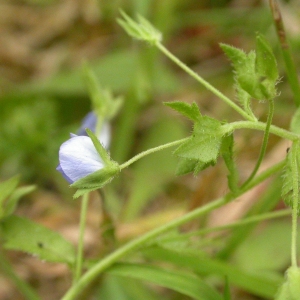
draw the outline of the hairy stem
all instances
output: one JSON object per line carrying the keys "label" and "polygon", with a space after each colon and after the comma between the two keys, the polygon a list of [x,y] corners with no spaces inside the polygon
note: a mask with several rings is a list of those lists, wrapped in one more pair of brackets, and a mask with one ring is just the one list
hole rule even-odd
{"label": "hairy stem", "polygon": [[257,121],[255,117],[252,115],[247,114],[243,109],[236,104],[230,99],[213,86],[205,80],[198,74],[191,69],[181,61],[159,42],[156,42],[156,47],[161,51],[170,59],[181,68],[197,81],[214,94],[222,100],[246,119],[250,121]]}
{"label": "hairy stem", "polygon": [[154,229],[139,237],[135,238],[98,262],[85,273],[79,280],[79,281],[70,288],[62,299],[63,300],[73,300],[98,276],[116,262],[129,254],[134,252],[143,247],[156,237],[168,231],[184,224],[212,211],[217,208],[233,200],[237,197],[243,194],[266,179],[273,174],[282,168],[283,163],[281,162],[268,169],[256,177],[244,187],[240,189],[236,194],[229,193],[223,197],[213,201],[202,207],[196,209],[168,223]]}

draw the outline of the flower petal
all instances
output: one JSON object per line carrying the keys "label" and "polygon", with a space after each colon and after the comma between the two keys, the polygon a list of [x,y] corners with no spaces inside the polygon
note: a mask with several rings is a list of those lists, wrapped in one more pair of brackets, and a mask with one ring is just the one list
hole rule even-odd
{"label": "flower petal", "polygon": [[104,167],[104,165],[92,142],[90,138],[86,136],[75,136],[62,144],[59,151],[59,159],[60,163],[56,170],[60,171],[70,184]]}

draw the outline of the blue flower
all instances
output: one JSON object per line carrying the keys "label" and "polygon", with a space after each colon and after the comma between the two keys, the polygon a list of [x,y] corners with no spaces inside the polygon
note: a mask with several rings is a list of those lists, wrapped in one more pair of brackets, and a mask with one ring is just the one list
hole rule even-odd
{"label": "blue flower", "polygon": [[[71,138],[62,144],[59,151],[59,164],[57,169],[70,184],[104,167],[104,164],[94,146],[93,142],[86,134],[83,128],[88,128],[95,132],[97,120],[95,113],[89,113],[85,118],[81,127],[78,132],[79,135],[71,134]],[[105,148],[109,148],[110,138],[110,128],[108,123],[104,123],[101,129],[100,135],[97,137]]]}

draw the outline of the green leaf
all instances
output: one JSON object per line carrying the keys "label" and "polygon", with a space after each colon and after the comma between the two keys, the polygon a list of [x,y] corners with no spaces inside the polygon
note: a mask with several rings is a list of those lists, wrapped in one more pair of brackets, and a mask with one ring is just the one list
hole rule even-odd
{"label": "green leaf", "polygon": [[177,252],[177,249],[166,249],[160,246],[156,246],[147,249],[142,252],[146,255],[146,257],[156,260],[162,261],[165,263],[171,263],[178,267],[182,270],[186,269],[191,270],[202,276],[216,275],[221,277],[223,279],[225,275],[231,283],[258,296],[268,298],[273,298],[279,285],[281,284],[281,281],[259,273],[255,274],[238,268],[232,264],[216,259],[212,259],[206,254],[198,250],[196,253],[192,253],[190,249],[184,249],[180,248]]}
{"label": "green leaf", "polygon": [[297,300],[299,299],[300,291],[300,284],[299,286],[300,278],[300,269],[296,267],[291,267],[287,270],[286,275],[286,280],[280,288],[277,295],[276,294],[275,300]]}
{"label": "green leaf", "polygon": [[92,103],[93,109],[96,113],[99,119],[103,122],[104,118],[106,120],[112,119],[117,113],[121,107],[123,103],[123,99],[120,97],[114,98],[110,90],[102,88],[98,82],[95,73],[87,64],[85,64],[83,70],[85,80]]}
{"label": "green leaf", "polygon": [[[256,38],[256,52],[250,51],[247,55],[244,51],[228,45],[221,44],[222,49],[232,62],[236,73],[235,78],[237,85],[238,95],[245,108],[247,107],[247,102],[248,102],[247,95],[242,93],[240,89],[241,88],[253,98],[261,100],[267,99],[273,99],[276,95],[276,88],[275,88],[278,78],[278,74],[276,61],[270,46],[262,36],[258,34]],[[248,110],[250,108],[248,103]]]}
{"label": "green leaf", "polygon": [[111,274],[125,277],[129,277],[141,280],[145,280],[156,284],[176,291],[188,296],[192,297],[193,299],[206,300],[221,300],[222,298],[219,293],[207,284],[200,278],[194,275],[187,272],[168,270],[157,267],[152,266],[135,264],[124,263],[122,264],[117,264],[112,267],[108,270],[108,273]]}
{"label": "green leaf", "polygon": [[33,222],[27,219],[12,215],[2,220],[0,224],[4,241],[4,248],[13,250],[17,250],[29,253],[49,262],[56,262],[65,263],[71,266],[73,265],[75,258],[75,253],[73,245],[62,237],[61,235],[39,224]]}
{"label": "green leaf", "polygon": [[220,122],[210,117],[204,116],[194,124],[193,136],[186,142],[178,147],[173,153],[183,158],[201,161],[202,163],[207,164],[215,163],[218,157],[222,139],[223,134],[221,124]]}
{"label": "green leaf", "polygon": [[275,86],[278,79],[278,73],[276,60],[272,50],[266,39],[261,35],[257,33],[256,40],[256,71],[259,78],[259,84],[261,92],[263,93],[266,99],[270,99],[276,97],[276,90]]}
{"label": "green leaf", "polygon": [[7,200],[6,203],[5,207],[4,214],[5,217],[12,214],[15,210],[18,203],[20,199],[21,198],[25,195],[33,191],[36,187],[32,185],[31,186],[27,186],[19,188],[16,189],[10,196]]}
{"label": "green leaf", "polygon": [[[300,174],[300,154],[299,147],[295,143],[291,148],[287,155],[286,159],[286,163],[284,168],[283,181],[281,193],[281,195],[286,205],[292,208],[293,208],[293,180],[292,163],[293,165],[292,158],[292,153],[293,151],[297,151],[297,159],[298,175]],[[300,205],[298,205],[298,209],[297,213],[299,217],[300,215]],[[298,186],[300,186],[300,181],[298,176]]]}
{"label": "green leaf", "polygon": [[191,104],[190,104],[183,102],[177,101],[173,101],[175,102],[164,102],[164,105],[168,106],[177,111],[183,115],[187,117],[193,121],[197,121],[201,118],[201,114],[198,107],[196,103],[194,102]]}
{"label": "green leaf", "polygon": [[224,300],[231,300],[231,296],[229,282],[227,277],[225,278],[224,291]]}
{"label": "green leaf", "polygon": [[294,114],[292,118],[290,127],[291,131],[295,133],[300,134],[300,108],[298,108]]}
{"label": "green leaf", "polygon": [[123,19],[117,19],[117,21],[122,28],[132,37],[137,39],[146,41],[150,43],[150,44],[154,44],[159,43],[162,39],[162,35],[151,23],[141,16],[138,16],[138,22],[135,21],[128,16],[125,12],[121,11],[121,16],[122,14]]}
{"label": "green leaf", "polygon": [[180,159],[177,165],[176,172],[176,176],[185,175],[189,173],[194,172],[194,175],[196,175],[201,171],[212,165],[214,165],[214,163],[204,163],[198,160],[182,158],[183,159]]}
{"label": "green leaf", "polygon": [[239,181],[238,171],[235,162],[233,147],[234,145],[234,139],[233,134],[229,134],[223,138],[221,148],[221,154],[228,169],[229,173],[228,177],[227,175],[228,181],[228,185],[230,189],[232,192],[236,192],[238,189],[238,179]]}
{"label": "green leaf", "polygon": [[4,215],[5,217],[6,211],[7,199],[13,192],[16,188],[19,182],[19,176],[15,176],[5,181],[0,183],[0,220]]}
{"label": "green leaf", "polygon": [[101,188],[105,185],[109,183],[120,171],[119,165],[118,164],[111,161],[109,165],[109,166],[103,168],[95,172],[76,181],[72,184],[69,186],[79,189],[79,190],[76,194],[75,192],[74,198],[77,198],[87,192],[88,192]]}

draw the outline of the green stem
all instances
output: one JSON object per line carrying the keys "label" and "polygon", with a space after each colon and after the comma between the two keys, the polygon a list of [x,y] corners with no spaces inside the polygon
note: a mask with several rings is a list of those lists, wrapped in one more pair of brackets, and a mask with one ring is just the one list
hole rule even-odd
{"label": "green stem", "polygon": [[0,253],[0,269],[2,272],[2,274],[4,274],[8,277],[25,299],[30,300],[39,300],[41,299],[32,288],[32,287],[20,278],[15,272],[10,264],[4,256],[4,255],[1,250]]}
{"label": "green stem", "polygon": [[175,241],[179,239],[185,239],[199,235],[204,235],[212,232],[221,231],[246,225],[276,218],[279,218],[287,216],[291,214],[291,210],[289,209],[284,209],[286,210],[281,210],[279,211],[266,213],[255,216],[250,217],[228,224],[221,226],[206,228],[196,231],[185,234],[181,234],[180,237],[174,237],[162,239],[159,240],[163,242],[168,242]]}
{"label": "green stem", "polygon": [[241,115],[246,119],[250,121],[258,121],[254,117],[249,115],[241,108],[217,89],[205,80],[198,74],[191,69],[181,61],[159,42],[156,42],[156,47],[161,51],[170,59],[181,68],[197,81],[214,94],[221,99],[227,104]]}
{"label": "green stem", "polygon": [[77,252],[75,268],[75,271],[73,284],[77,284],[76,283],[79,279],[82,273],[83,258],[84,240],[84,235],[86,223],[87,212],[89,197],[89,193],[87,193],[83,195],[81,205],[80,219],[79,232],[79,238]]}
{"label": "green stem", "polygon": [[189,137],[182,139],[172,142],[162,145],[149,149],[140,153],[124,163],[119,166],[121,170],[127,167],[138,160],[148,155],[161,150],[178,145],[190,139],[190,137]]}
{"label": "green stem", "polygon": [[294,143],[291,150],[291,157],[292,161],[291,166],[292,175],[293,189],[293,193],[292,198],[293,196],[292,217],[292,231],[291,252],[291,263],[293,267],[297,267],[297,227],[298,211],[299,191],[299,187],[298,183],[299,177],[298,168],[297,155],[299,151],[299,142],[294,142]]}
{"label": "green stem", "polygon": [[282,168],[282,163],[279,163],[266,170],[255,178],[247,185],[234,194],[233,193],[229,193],[223,197],[213,201],[202,207],[200,207],[170,222],[152,230],[141,236],[129,242],[104,258],[92,267],[80,278],[78,282],[71,287],[61,300],[73,300],[98,276],[109,267],[122,258],[146,245],[149,241],[170,230],[182,225],[199,217],[233,200],[237,197],[241,195],[260,183],[273,174]]}
{"label": "green stem", "polygon": [[[261,122],[240,121],[234,122],[223,125],[224,131],[227,132],[233,131],[237,129],[252,129],[261,131],[265,131],[266,129],[266,124],[262,122]],[[300,139],[300,135],[286,130],[273,125],[271,125],[269,131],[273,134],[285,139],[293,141],[298,141],[296,140]]]}
{"label": "green stem", "polygon": [[300,104],[300,88],[297,71],[291,55],[289,44],[287,40],[283,22],[280,10],[275,0],[271,0],[269,1],[277,33],[282,52],[288,79],[290,85],[294,96],[295,103],[298,107]]}
{"label": "green stem", "polygon": [[245,185],[247,184],[253,179],[257,172],[262,162],[264,155],[265,155],[268,141],[269,138],[270,128],[272,121],[274,113],[274,100],[272,99],[270,100],[269,101],[269,110],[267,119],[266,126],[264,134],[263,141],[259,155],[259,157],[253,170],[249,177],[244,183],[243,185]]}

